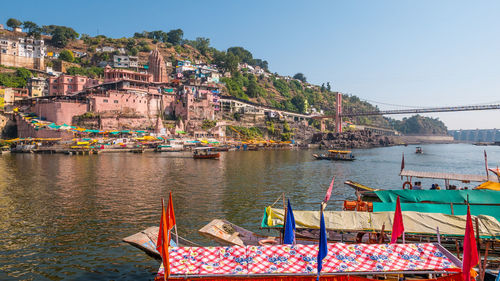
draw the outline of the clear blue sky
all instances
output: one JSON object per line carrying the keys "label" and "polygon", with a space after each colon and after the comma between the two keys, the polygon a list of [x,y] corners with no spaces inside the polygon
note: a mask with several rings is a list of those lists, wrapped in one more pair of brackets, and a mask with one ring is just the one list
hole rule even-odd
{"label": "clear blue sky", "polygon": [[[261,0],[247,1],[193,1],[189,0],[175,1],[110,1],[24,1],[1,2],[0,22],[5,22],[9,17],[33,21],[41,25],[55,24],[73,27],[77,32],[95,35],[99,33],[111,37],[131,36],[135,31],[182,28],[186,38],[209,37],[214,48],[223,49],[233,46],[243,46],[252,52],[255,57],[269,61],[271,71],[286,75],[292,75],[298,72],[304,73],[310,82],[318,84],[330,81],[334,90],[356,95],[363,99],[399,105],[416,106],[439,106],[477,104],[500,101],[500,1],[423,1],[398,0],[394,1],[295,1]],[[446,123],[450,129],[464,128],[500,128],[500,110],[494,111],[433,114],[428,116],[438,117]],[[396,109],[392,106],[379,105],[380,109]]]}

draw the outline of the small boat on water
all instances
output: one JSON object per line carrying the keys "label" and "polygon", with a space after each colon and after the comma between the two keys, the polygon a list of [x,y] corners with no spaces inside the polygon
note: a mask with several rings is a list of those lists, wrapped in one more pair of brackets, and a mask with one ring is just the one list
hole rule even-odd
{"label": "small boat on water", "polygon": [[355,158],[351,151],[345,150],[328,150],[328,154],[313,154],[313,157],[318,160],[329,160],[348,161],[353,161],[356,159]]}
{"label": "small boat on water", "polygon": [[196,159],[219,159],[220,157],[220,153],[215,151],[213,151],[211,147],[198,147],[193,149],[193,158]]}
{"label": "small boat on water", "polygon": [[[143,251],[150,256],[156,259],[161,259],[160,253],[156,250],[156,246],[159,230],[159,226],[153,226],[144,230],[132,235],[125,238],[122,241],[127,243]],[[170,244],[175,247],[179,246],[180,247],[191,246],[195,247],[200,245],[181,237],[176,237],[173,234]],[[175,242],[178,241],[178,244]]]}
{"label": "small boat on water", "polygon": [[418,154],[423,154],[423,152],[422,147],[416,147],[416,149],[415,153]]}

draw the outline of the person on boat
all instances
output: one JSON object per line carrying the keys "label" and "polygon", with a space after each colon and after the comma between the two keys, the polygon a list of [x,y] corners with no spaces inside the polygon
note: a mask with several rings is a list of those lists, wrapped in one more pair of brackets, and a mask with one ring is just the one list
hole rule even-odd
{"label": "person on boat", "polygon": [[416,181],[413,187],[413,190],[420,190],[422,189],[421,182],[418,181],[417,183]]}
{"label": "person on boat", "polygon": [[431,190],[440,190],[441,189],[438,184],[432,184]]}

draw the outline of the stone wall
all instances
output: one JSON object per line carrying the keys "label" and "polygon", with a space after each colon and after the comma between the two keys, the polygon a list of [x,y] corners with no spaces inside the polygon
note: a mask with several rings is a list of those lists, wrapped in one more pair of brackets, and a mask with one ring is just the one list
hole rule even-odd
{"label": "stone wall", "polygon": [[57,102],[43,103],[37,103],[33,106],[32,106],[30,111],[35,114],[44,118],[48,121],[52,122],[59,125],[65,124],[70,125],[74,116],[84,114],[87,110],[87,104],[83,102],[67,101],[55,101]]}
{"label": "stone wall", "polygon": [[44,70],[45,69],[44,58],[33,58],[18,56],[7,54],[1,54],[0,52],[0,64],[5,66],[18,67],[22,67],[32,69]]}
{"label": "stone wall", "polygon": [[102,130],[143,130],[154,129],[156,124],[156,120],[152,120],[148,118],[144,117],[101,117],[101,124]]}
{"label": "stone wall", "polygon": [[23,138],[29,138],[27,137],[36,138],[60,138],[64,140],[69,140],[74,138],[74,133],[67,131],[54,130],[46,129],[36,129],[31,123],[27,122],[20,116],[16,116],[17,130],[18,137]]}

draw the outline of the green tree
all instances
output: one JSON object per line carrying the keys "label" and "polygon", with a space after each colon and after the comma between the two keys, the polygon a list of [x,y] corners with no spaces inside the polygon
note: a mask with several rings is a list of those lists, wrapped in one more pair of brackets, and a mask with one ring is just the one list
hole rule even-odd
{"label": "green tree", "polygon": [[27,79],[33,76],[33,75],[30,71],[25,68],[18,68],[16,71],[16,76],[21,78],[26,81],[29,80]]}
{"label": "green tree", "polygon": [[193,47],[200,51],[201,54],[206,55],[208,52],[210,48],[210,39],[208,38],[201,37],[197,37],[195,41],[192,41],[190,42]]}
{"label": "green tree", "polygon": [[250,75],[248,78],[248,84],[246,94],[250,97],[254,98],[259,96],[259,87],[257,83],[256,78],[254,75]]}
{"label": "green tree", "polygon": [[24,21],[23,24],[23,29],[27,32],[29,32],[35,29],[39,28],[39,26],[35,23],[31,21]]}
{"label": "green tree", "polygon": [[294,96],[291,100],[291,103],[297,108],[300,113],[305,113],[307,110],[307,101],[304,97],[297,95],[298,96]]}
{"label": "green tree", "polygon": [[73,62],[74,60],[74,56],[72,52],[73,51],[67,50],[62,50],[59,54],[59,58],[62,60],[69,62]]}
{"label": "green tree", "polygon": [[237,57],[238,57],[239,61],[243,62],[244,63],[253,64],[254,62],[252,54],[247,50],[242,47],[231,47],[227,49],[227,53],[230,54],[230,53]]}
{"label": "green tree", "polygon": [[329,93],[331,90],[330,82],[327,82],[327,84],[326,88]]}
{"label": "green tree", "polygon": [[239,59],[238,57],[231,53],[227,53],[225,57],[224,66],[225,69],[233,74],[237,72],[238,69]]}
{"label": "green tree", "polygon": [[168,42],[174,45],[179,45],[181,42],[183,37],[183,33],[182,29],[176,29],[174,30],[170,30],[167,34],[167,42]]}
{"label": "green tree", "polygon": [[299,80],[303,82],[307,82],[307,80],[304,74],[302,73],[297,73],[292,77],[295,79]]}
{"label": "green tree", "polygon": [[60,48],[64,48],[70,40],[73,40],[79,37],[79,34],[71,28],[63,26],[49,25],[51,26],[43,26],[42,29],[42,33],[48,34],[52,35],[51,43],[55,46]]}
{"label": "green tree", "polygon": [[9,27],[13,29],[21,26],[22,24],[22,22],[14,18],[9,18],[6,23],[8,27]]}

